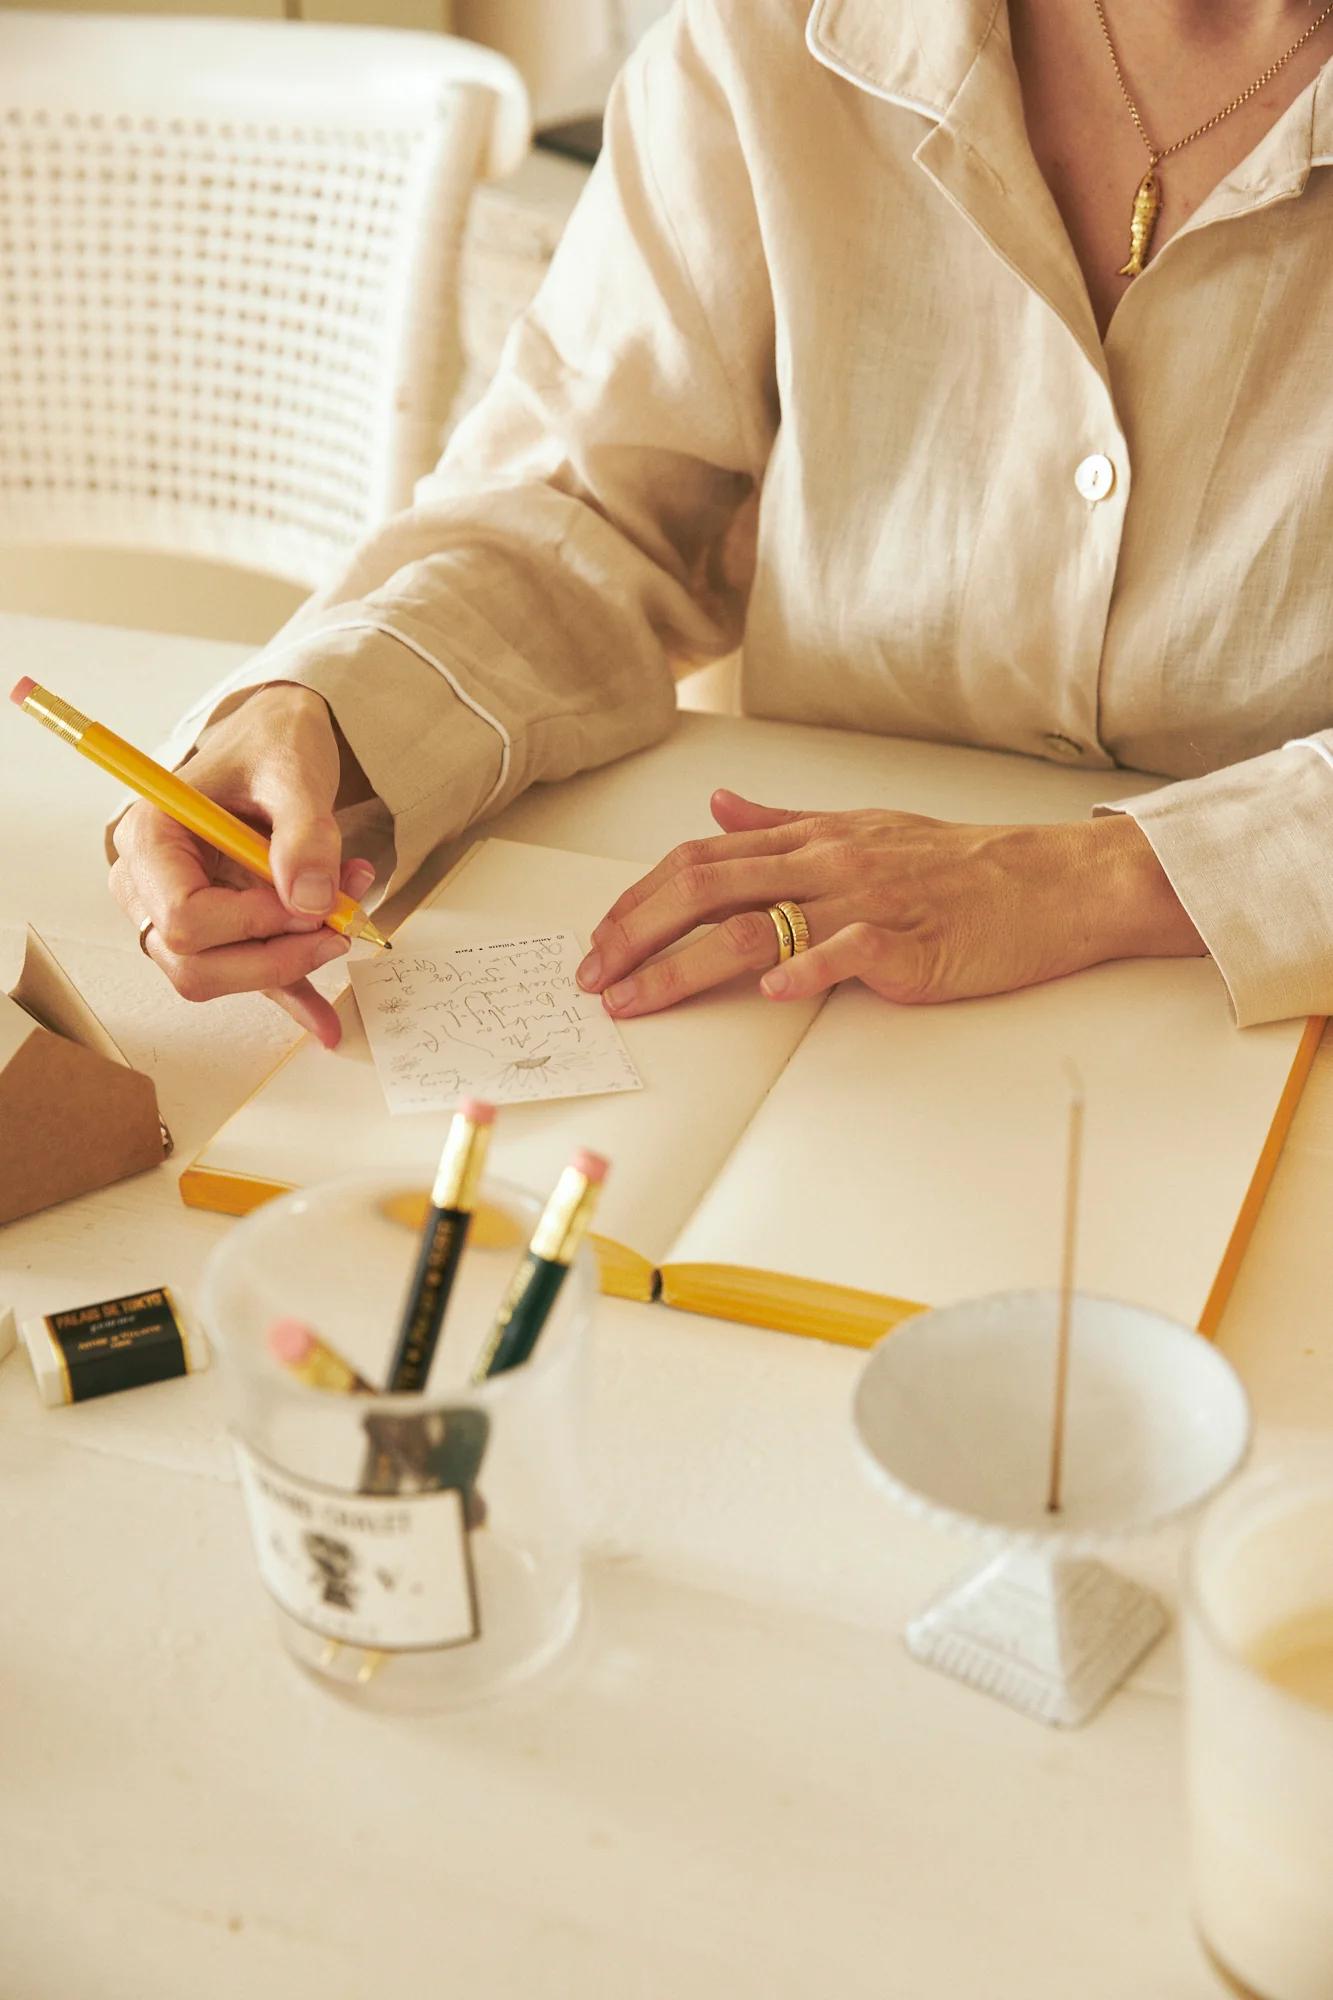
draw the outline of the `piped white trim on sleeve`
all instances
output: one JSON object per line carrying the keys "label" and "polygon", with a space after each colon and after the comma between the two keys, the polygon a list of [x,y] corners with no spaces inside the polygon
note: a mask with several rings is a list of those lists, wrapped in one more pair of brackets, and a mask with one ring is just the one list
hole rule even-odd
{"label": "piped white trim on sleeve", "polygon": [[395,640],[441,675],[463,704],[500,737],[501,751],[498,775],[479,810],[479,816],[487,812],[506,784],[512,763],[512,738],[503,723],[470,694],[446,664],[392,624],[365,618],[339,621],[300,633],[250,659],[201,697],[179,721],[162,749],[162,759],[174,768],[196,741],[200,728],[223,699],[247,686],[257,688],[282,678],[280,662],[293,652],[300,652],[319,639],[351,631],[375,631]]}
{"label": "piped white trim on sleeve", "polygon": [[1305,738],[1291,739],[1283,745],[1283,749],[1298,748],[1305,748],[1312,751],[1333,769],[1333,748],[1320,739],[1307,737]]}
{"label": "piped white trim on sleeve", "polygon": [[392,625],[372,620],[355,620],[332,628],[340,631],[359,630],[376,631],[397,641],[443,677],[464,706],[495,731],[501,739],[501,757],[497,778],[478,811],[478,817],[483,816],[503,790],[509,774],[512,758],[512,740],[504,725],[466,690],[449,667],[425,648]]}

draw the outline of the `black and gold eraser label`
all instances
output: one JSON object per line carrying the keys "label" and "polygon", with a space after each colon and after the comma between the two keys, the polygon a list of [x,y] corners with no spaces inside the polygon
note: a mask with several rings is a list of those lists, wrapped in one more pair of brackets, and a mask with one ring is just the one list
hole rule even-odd
{"label": "black and gold eraser label", "polygon": [[166,1287],[50,1314],[42,1321],[61,1372],[64,1402],[75,1402],[183,1375],[190,1371],[186,1335]]}

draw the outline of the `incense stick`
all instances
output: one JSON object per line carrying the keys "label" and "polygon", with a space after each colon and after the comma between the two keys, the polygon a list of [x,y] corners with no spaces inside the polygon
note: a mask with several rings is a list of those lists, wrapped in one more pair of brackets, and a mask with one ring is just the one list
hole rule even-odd
{"label": "incense stick", "polygon": [[1062,1260],[1055,1385],[1047,1512],[1060,1512],[1070,1337],[1074,1283],[1084,1104],[1082,1081],[1072,1064],[1068,1065],[1070,1088]]}

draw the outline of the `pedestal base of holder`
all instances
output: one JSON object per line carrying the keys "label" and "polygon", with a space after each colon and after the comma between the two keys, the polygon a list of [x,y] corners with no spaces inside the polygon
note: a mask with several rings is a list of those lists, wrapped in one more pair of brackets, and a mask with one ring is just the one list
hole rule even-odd
{"label": "pedestal base of holder", "polygon": [[1165,1630],[1165,1610],[1154,1594],[1095,1560],[1061,1559],[1026,1549],[1002,1554],[930,1606],[907,1627],[906,1639],[913,1656],[1049,1724],[1075,1727],[1089,1718]]}

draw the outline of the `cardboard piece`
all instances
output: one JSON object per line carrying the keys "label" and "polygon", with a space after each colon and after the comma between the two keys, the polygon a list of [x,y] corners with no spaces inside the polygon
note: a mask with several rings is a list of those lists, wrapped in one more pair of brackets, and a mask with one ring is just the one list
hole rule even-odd
{"label": "cardboard piece", "polygon": [[171,1151],[171,1138],[160,1118],[152,1079],[135,1071],[34,930],[28,929],[22,972],[10,995],[0,994],[0,1224],[161,1164]]}

